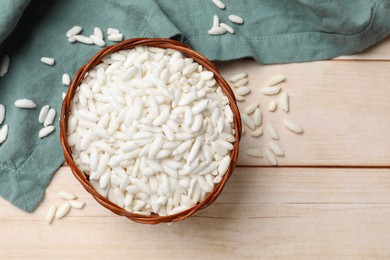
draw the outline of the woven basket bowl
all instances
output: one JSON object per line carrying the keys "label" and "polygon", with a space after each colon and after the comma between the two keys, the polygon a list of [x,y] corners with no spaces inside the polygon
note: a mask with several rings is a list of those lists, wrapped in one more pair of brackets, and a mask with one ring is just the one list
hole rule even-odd
{"label": "woven basket bowl", "polygon": [[[147,224],[155,224],[167,222],[176,222],[185,219],[189,217],[198,211],[207,207],[215,201],[222,191],[226,183],[230,177],[235,166],[238,154],[239,142],[241,135],[241,120],[240,115],[234,95],[228,84],[223,78],[213,63],[203,56],[181,43],[173,40],[156,38],[134,38],[105,48],[97,53],[82,67],[77,72],[70,86],[67,94],[63,102],[60,121],[60,139],[65,159],[76,178],[93,197],[100,204],[114,213],[125,217],[136,222]],[[236,142],[234,143],[234,147],[230,154],[231,160],[230,166],[220,182],[214,187],[213,191],[208,194],[205,199],[194,206],[186,210],[173,215],[165,216],[161,216],[154,214],[147,216],[136,214],[129,212],[115,204],[99,194],[91,185],[88,180],[89,177],[82,172],[77,166],[72,156],[72,152],[67,140],[67,135],[68,121],[72,99],[75,94],[78,87],[83,80],[87,72],[100,63],[104,57],[112,53],[128,49],[132,49],[137,46],[150,46],[164,48],[170,48],[181,52],[194,60],[210,71],[212,71],[217,82],[229,100],[234,116],[234,125]]]}

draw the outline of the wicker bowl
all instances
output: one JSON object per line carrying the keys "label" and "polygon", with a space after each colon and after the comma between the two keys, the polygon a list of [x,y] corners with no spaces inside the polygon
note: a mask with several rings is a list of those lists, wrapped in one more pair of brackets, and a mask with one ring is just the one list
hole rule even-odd
{"label": "wicker bowl", "polygon": [[[221,75],[214,64],[206,58],[180,42],[168,39],[154,38],[134,38],[105,48],[97,53],[82,67],[77,72],[70,86],[62,105],[60,121],[60,139],[65,159],[76,178],[93,197],[100,204],[114,213],[125,217],[136,222],[147,224],[155,224],[167,222],[176,222],[185,219],[189,217],[198,211],[207,207],[215,201],[220,194],[231,175],[236,163],[241,135],[241,118],[233,92]],[[214,73],[214,77],[228,99],[234,115],[234,125],[236,142],[234,143],[234,147],[230,154],[231,160],[230,166],[220,182],[214,187],[213,191],[208,194],[205,199],[194,206],[186,210],[173,215],[161,216],[154,214],[147,216],[132,213],[120,207],[99,194],[90,184],[87,176],[77,167],[72,155],[71,149],[67,140],[67,135],[68,121],[72,99],[75,94],[78,87],[80,85],[88,71],[100,63],[104,57],[118,51],[135,48],[137,46],[150,46],[164,48],[170,48],[181,52]]]}

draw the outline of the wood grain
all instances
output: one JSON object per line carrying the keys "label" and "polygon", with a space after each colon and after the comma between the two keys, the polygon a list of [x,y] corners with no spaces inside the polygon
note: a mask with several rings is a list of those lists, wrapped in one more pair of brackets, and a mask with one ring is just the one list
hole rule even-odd
{"label": "wood grain", "polygon": [[[242,111],[251,102],[259,101],[263,114],[263,127],[271,122],[278,131],[280,136],[279,144],[286,151],[286,156],[279,160],[280,165],[361,165],[368,166],[379,165],[390,166],[390,120],[388,112],[390,101],[390,62],[363,62],[347,61],[341,62],[329,61],[295,64],[265,66],[257,64],[253,61],[247,60],[219,64],[222,74],[227,78],[239,71],[245,71],[249,73],[249,86],[252,90],[251,94],[246,97],[246,102],[239,102],[239,106]],[[286,75],[287,80],[279,86],[290,95],[291,108],[289,113],[285,113],[279,108],[273,113],[267,110],[269,102],[273,100],[278,101],[279,96],[264,96],[259,90],[271,76],[279,73]],[[246,156],[245,152],[248,147],[257,147],[264,149],[271,139],[266,130],[261,138],[254,138],[249,135],[251,131],[247,129],[247,133],[240,142],[240,152],[238,165],[265,165],[264,159],[253,158]],[[288,118],[296,122],[303,127],[305,131],[303,135],[296,135],[286,130],[282,123],[283,118]]]}
{"label": "wood grain", "polygon": [[[279,168],[237,168],[222,195],[212,206],[183,222],[153,226],[137,224],[121,217],[117,217],[94,201],[71,174],[68,167],[63,167],[55,176],[53,181],[42,204],[34,214],[27,214],[16,209],[3,200],[0,201],[0,229],[4,235],[0,239],[0,250],[2,257],[9,259],[15,258],[38,259],[57,259],[61,258],[84,259],[91,257],[95,259],[179,259],[188,258],[192,259],[239,258],[274,258],[287,257],[311,259],[348,258],[354,259],[363,258],[390,257],[390,248],[385,244],[390,238],[390,226],[387,221],[390,211],[390,175],[384,170],[293,169]],[[72,210],[69,215],[63,219],[54,221],[52,225],[48,225],[44,219],[50,205],[62,203],[55,194],[62,189],[72,191],[88,204],[83,210]]]}

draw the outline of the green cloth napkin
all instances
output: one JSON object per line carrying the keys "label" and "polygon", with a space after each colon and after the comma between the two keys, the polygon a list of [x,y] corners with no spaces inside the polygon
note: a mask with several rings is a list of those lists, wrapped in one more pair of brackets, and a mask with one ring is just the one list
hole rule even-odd
{"label": "green cloth napkin", "polygon": [[[0,78],[0,104],[5,104],[7,112],[4,124],[9,125],[9,135],[5,143],[0,146],[0,195],[25,211],[32,212],[43,198],[45,190],[54,172],[63,162],[63,156],[59,142],[58,115],[55,121],[56,131],[45,139],[38,139],[38,133],[42,125],[38,123],[38,115],[41,107],[48,104],[59,113],[62,100],[61,93],[68,89],[61,84],[62,73],[74,74],[100,47],[67,42],[65,32],[76,24],[84,28],[83,35],[89,36],[93,31],[93,27],[98,26],[105,31],[109,27],[118,28],[127,39],[135,37],[172,37],[190,45],[196,50],[213,60],[227,60],[245,57],[252,57],[265,64],[309,61],[330,58],[363,50],[388,35],[390,31],[390,1],[358,0],[280,0],[276,1],[256,0],[224,0],[227,9],[221,11],[209,0],[161,0],[157,1],[149,0],[136,1],[120,0],[44,0],[36,1],[22,0],[0,0],[0,57],[5,53],[9,54],[12,62],[7,76]],[[213,37],[206,32],[211,28],[214,13],[218,15],[222,21],[234,27],[236,33]],[[13,105],[14,101],[25,97],[36,102],[37,109],[18,109]],[[246,22],[242,25],[232,24],[227,17],[232,13],[243,17]],[[42,56],[54,57],[57,63],[52,67],[39,62]]]}

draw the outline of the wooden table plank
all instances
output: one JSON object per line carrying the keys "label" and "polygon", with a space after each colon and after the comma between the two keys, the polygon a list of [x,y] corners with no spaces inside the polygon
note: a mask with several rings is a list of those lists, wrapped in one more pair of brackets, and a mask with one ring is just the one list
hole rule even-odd
{"label": "wooden table plank", "polygon": [[[278,131],[280,136],[279,143],[286,152],[286,156],[279,160],[281,165],[365,165],[374,166],[381,165],[390,166],[390,119],[388,111],[390,107],[390,62],[381,62],[327,61],[307,63],[266,66],[261,65],[249,60],[225,63],[218,63],[219,67],[226,78],[240,71],[248,71],[250,82],[248,86],[253,90],[245,102],[238,102],[241,110],[252,102],[259,101],[263,112],[263,127],[270,121]],[[286,75],[287,81],[279,85],[290,95],[291,111],[287,114],[279,109],[274,113],[267,111],[268,105],[271,100],[278,101],[278,97],[265,96],[258,91],[270,77],[278,72]],[[262,165],[266,164],[263,159],[250,158],[244,153],[250,147],[258,147],[262,149],[269,143],[270,138],[267,132],[260,138],[249,137],[249,130],[240,143],[239,165]],[[282,118],[289,118],[302,126],[306,132],[302,135],[296,135],[286,130],[282,123]]]}
{"label": "wooden table plank", "polygon": [[[0,228],[3,234],[0,239],[0,250],[2,258],[50,259],[61,258],[84,259],[91,257],[95,259],[110,258],[126,259],[131,258],[137,259],[141,258],[198,259],[200,254],[205,258],[212,259],[216,257],[241,258],[298,257],[310,259],[337,257],[358,259],[359,258],[390,257],[390,248],[386,243],[390,238],[390,226],[387,219],[390,214],[390,175],[388,170],[342,169],[237,168],[223,193],[213,205],[188,220],[170,225],[149,226],[134,223],[124,218],[115,216],[95,202],[71,174],[68,167],[63,167],[56,175],[42,204],[34,214],[28,214],[10,206],[8,202],[0,199]],[[62,189],[73,191],[88,203],[83,210],[72,210],[68,216],[61,220],[56,220],[49,226],[44,220],[47,210],[54,203],[61,204],[55,193]]]}

